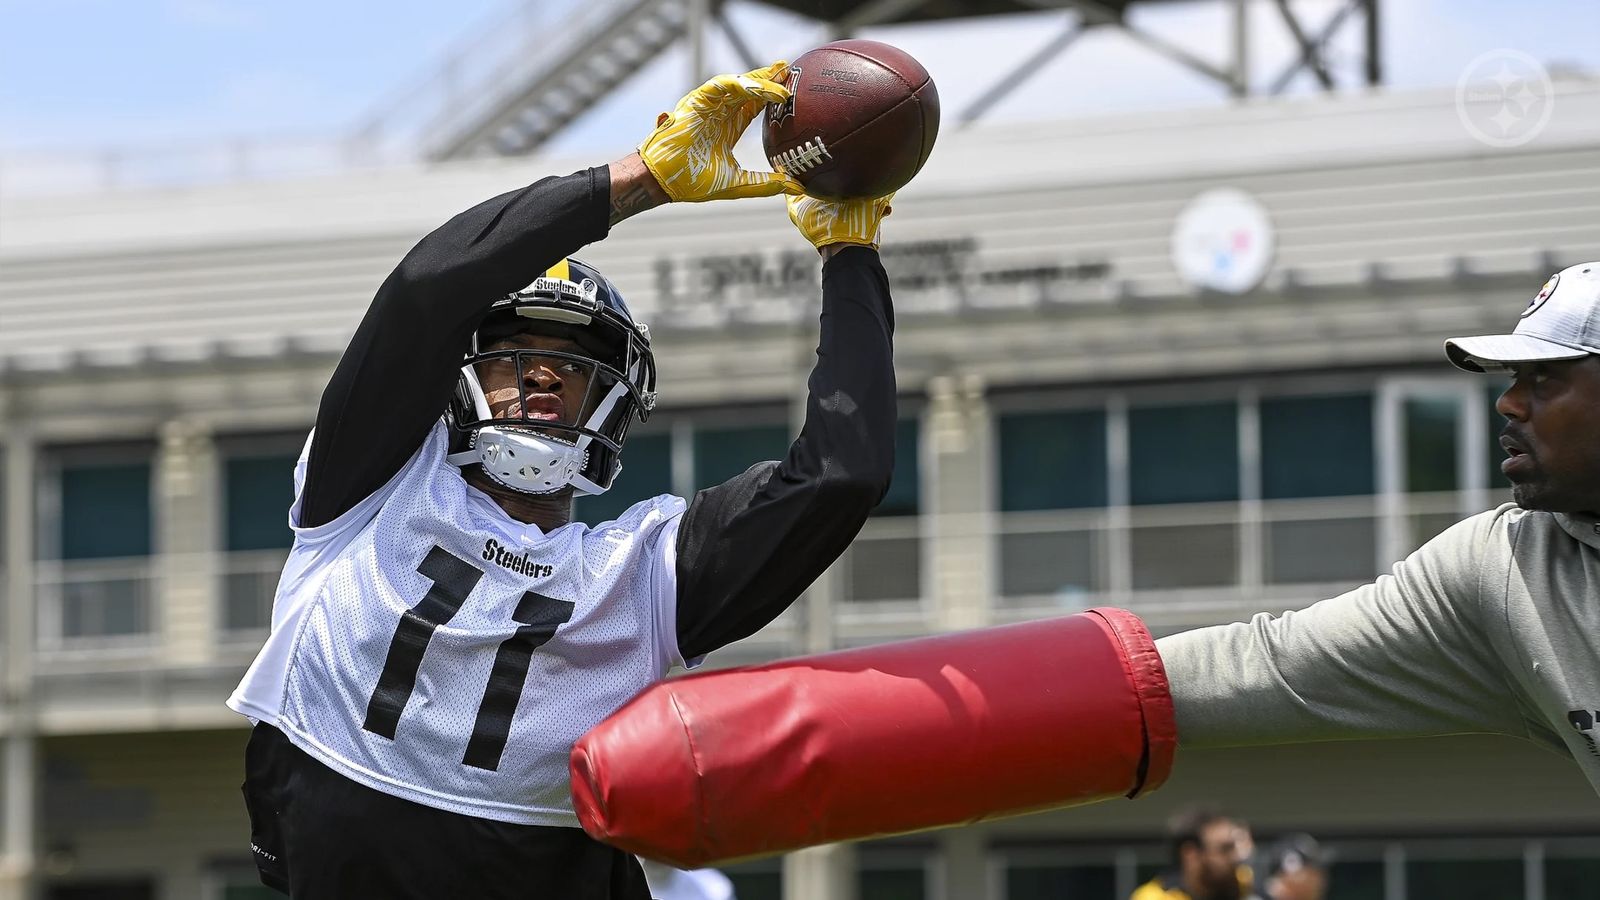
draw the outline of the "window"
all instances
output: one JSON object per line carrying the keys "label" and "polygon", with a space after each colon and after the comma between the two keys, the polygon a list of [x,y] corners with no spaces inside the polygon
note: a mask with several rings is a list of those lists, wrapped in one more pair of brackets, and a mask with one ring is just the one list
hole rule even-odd
{"label": "window", "polygon": [[223,567],[221,626],[224,631],[253,631],[266,628],[270,624],[272,600],[293,534],[288,525],[288,513],[293,501],[293,474],[299,452],[287,448],[275,453],[244,453],[226,458],[223,465],[224,493],[224,526],[223,545],[228,554]]}
{"label": "window", "polygon": [[615,519],[636,503],[644,499],[672,492],[672,474],[671,435],[663,433],[631,435],[625,442],[621,458],[622,469],[612,487],[603,495],[581,497],[576,501],[575,514],[578,520],[593,525]]}
{"label": "window", "polygon": [[1267,500],[1293,498],[1369,495],[1375,493],[1373,406],[1370,394],[1264,399],[1259,404],[1262,497]]}
{"label": "window", "polygon": [[1409,860],[1405,867],[1407,892],[1410,897],[1427,898],[1451,898],[1455,900],[1503,900],[1522,897],[1524,886],[1524,864],[1521,858],[1472,858],[1466,859],[1432,860]]}
{"label": "window", "polygon": [[1005,874],[1005,900],[1085,900],[1114,897],[1115,892],[1115,868],[1111,865],[1044,866],[1012,866],[1007,867]]}
{"label": "window", "polygon": [[775,864],[770,861],[763,860],[753,863],[736,864],[721,870],[733,884],[735,897],[739,900],[782,900],[782,874],[781,863]]}
{"label": "window", "polygon": [[858,900],[923,900],[927,896],[926,873],[922,868],[897,868],[861,869],[858,873]]}
{"label": "window", "polygon": [[1369,861],[1336,861],[1329,872],[1327,900],[1386,900],[1386,892],[1383,862],[1375,860]]}
{"label": "window", "polygon": [[298,456],[292,452],[271,455],[231,457],[224,463],[225,497],[225,547],[229,552],[284,549],[291,545],[293,536],[288,524],[288,513],[293,501],[293,473]]}
{"label": "window", "polygon": [[[1306,498],[1369,497],[1376,492],[1373,401],[1370,394],[1262,399],[1259,405],[1262,497],[1268,501],[1290,501]],[[1373,502],[1360,499],[1336,504],[1281,504],[1267,506],[1263,554],[1266,581],[1271,584],[1358,582],[1375,577],[1377,527]]]}
{"label": "window", "polygon": [[[1104,508],[1109,501],[1106,415],[1103,409],[1006,413],[998,417],[999,501],[1002,512],[1015,513]],[[1041,515],[1006,516],[998,547],[1001,597],[1049,598],[1050,603],[1067,607],[1082,606],[1085,595],[1107,589],[1101,558],[1103,530],[1100,522]]]}
{"label": "window", "polygon": [[1600,885],[1600,857],[1584,858],[1550,858],[1545,861],[1545,900],[1587,900],[1595,895],[1596,885]]}
{"label": "window", "polygon": [[782,459],[787,453],[792,440],[788,427],[781,425],[757,425],[731,428],[697,428],[694,435],[694,488],[701,489],[716,485],[744,472],[758,462]]}
{"label": "window", "polygon": [[146,634],[151,630],[149,557],[152,547],[151,467],[147,459],[116,458],[74,459],[77,451],[67,451],[59,466],[59,512],[56,548],[62,564],[59,569],[41,568],[41,624],[43,633],[62,639],[118,638]]}
{"label": "window", "polygon": [[922,549],[918,521],[914,518],[920,511],[919,421],[915,419],[902,419],[896,424],[895,445],[895,469],[889,489],[843,559],[847,568],[847,599],[854,601],[915,601],[921,597],[921,577]]}
{"label": "window", "polygon": [[1129,413],[1130,472],[1130,499],[1134,505],[1168,504],[1238,500],[1239,494],[1239,470],[1237,406],[1231,402],[1131,409]]}
{"label": "window", "polygon": [[920,508],[920,428],[918,419],[901,419],[896,423],[895,442],[894,474],[888,490],[873,514],[880,516],[906,516],[919,514]]}
{"label": "window", "polygon": [[1456,440],[1461,412],[1461,405],[1455,396],[1434,396],[1419,394],[1404,398],[1403,421],[1405,448],[1405,483],[1407,491],[1413,493],[1457,490],[1461,483],[1456,448]]}
{"label": "window", "polygon": [[1003,414],[998,419],[1000,470],[1000,510],[1015,511],[1104,507],[1108,501],[1108,471],[1106,451],[1106,416],[1103,410],[1090,410]]}
{"label": "window", "polygon": [[151,468],[148,462],[66,465],[60,472],[60,558],[64,560],[82,560],[149,556],[152,544]]}
{"label": "window", "polygon": [[928,849],[889,845],[874,842],[860,845],[857,854],[857,874],[858,900],[925,900],[930,894],[928,887],[928,863],[933,859]]}
{"label": "window", "polygon": [[[1237,406],[1232,402],[1180,406],[1135,408],[1129,411],[1129,491],[1132,504],[1141,506],[1238,500],[1239,472]],[[1231,585],[1238,582],[1238,531],[1236,511],[1176,519],[1169,510],[1135,511],[1129,541],[1133,587],[1137,590],[1160,590]]]}

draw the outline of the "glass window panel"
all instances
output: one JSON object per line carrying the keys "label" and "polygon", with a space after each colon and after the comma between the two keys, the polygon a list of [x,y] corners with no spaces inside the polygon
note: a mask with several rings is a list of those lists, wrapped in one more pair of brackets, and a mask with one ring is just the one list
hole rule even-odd
{"label": "glass window panel", "polygon": [[782,900],[782,876],[780,872],[741,872],[729,870],[725,872],[733,884],[735,897],[739,900]]}
{"label": "glass window panel", "polygon": [[1237,404],[1224,403],[1131,409],[1129,415],[1130,465],[1130,498],[1135,505],[1237,500],[1239,493]]}
{"label": "glass window panel", "polygon": [[1106,416],[1103,410],[1080,410],[1001,414],[998,422],[1001,510],[1010,511],[1104,507],[1109,502],[1106,449]]}
{"label": "glass window panel", "polygon": [[1362,517],[1275,521],[1266,523],[1265,571],[1267,582],[1273,584],[1322,583],[1369,580],[1377,576],[1376,551],[1376,519],[1370,515]]}
{"label": "glass window panel", "polygon": [[1112,897],[1115,889],[1115,872],[1112,866],[1079,866],[1037,867],[1007,867],[1005,895],[1006,900],[1099,900]]}
{"label": "glass window panel", "polygon": [[76,571],[60,587],[61,619],[61,635],[65,638],[117,637],[142,634],[149,631],[149,584],[145,575],[114,570],[106,571]]}
{"label": "glass window panel", "polygon": [[1098,562],[1102,530],[1025,531],[1002,534],[999,543],[1001,592],[1005,597],[1046,596],[1055,598],[1061,606],[1071,608],[1081,607],[1085,598],[1106,588]]}
{"label": "glass window panel", "polygon": [[1403,403],[1404,418],[1406,491],[1414,492],[1453,491],[1460,485],[1456,447],[1460,407],[1455,397],[1410,396]]}
{"label": "glass window panel", "polygon": [[885,496],[873,514],[880,516],[905,516],[918,514],[920,507],[919,421],[915,419],[902,419],[897,422],[895,438],[895,468],[890,486]]}
{"label": "glass window panel", "polygon": [[865,869],[858,872],[859,900],[926,900],[926,878],[924,870],[920,868],[900,869]]}
{"label": "glass window panel", "polygon": [[697,429],[693,436],[694,458],[694,483],[697,490],[719,484],[744,472],[758,462],[783,459],[793,441],[787,426],[770,425],[735,428]]}
{"label": "glass window panel", "polygon": [[1263,399],[1259,404],[1262,496],[1266,499],[1369,495],[1375,492],[1373,411],[1371,395],[1354,395]]}
{"label": "glass window panel", "polygon": [[1412,860],[1405,865],[1408,896],[1420,898],[1450,898],[1454,900],[1514,900],[1523,896],[1524,881],[1523,860],[1506,859]]}
{"label": "glass window panel", "polygon": [[225,490],[225,544],[228,551],[244,551],[288,548],[292,543],[293,534],[288,525],[288,511],[293,502],[293,473],[298,454],[228,458],[224,466]]}
{"label": "glass window panel", "polygon": [[111,465],[88,465],[63,468],[61,475],[61,559],[72,560],[149,556],[151,549],[151,476],[148,462]]}
{"label": "glass window panel", "polygon": [[622,468],[612,487],[603,495],[579,497],[575,505],[576,520],[593,525],[615,519],[638,501],[672,492],[671,438],[669,434],[635,434],[626,439],[621,456]]}
{"label": "glass window panel", "polygon": [[224,578],[223,620],[222,628],[233,631],[265,629],[270,623],[272,603],[283,565],[283,557],[255,558],[254,553],[251,558],[232,563]]}
{"label": "glass window panel", "polygon": [[1135,527],[1130,530],[1133,587],[1138,590],[1154,590],[1232,585],[1238,582],[1238,528],[1231,524],[1210,525],[1157,526]]}
{"label": "glass window panel", "polygon": [[1386,895],[1385,888],[1384,865],[1381,861],[1366,861],[1335,862],[1330,873],[1327,900],[1385,900]]}
{"label": "glass window panel", "polygon": [[1589,900],[1600,893],[1600,858],[1555,858],[1545,860],[1545,900]]}
{"label": "glass window panel", "polygon": [[914,600],[920,597],[921,544],[918,536],[896,534],[888,536],[871,535],[870,531],[856,538],[849,550],[846,559],[849,575],[848,599],[859,601]]}

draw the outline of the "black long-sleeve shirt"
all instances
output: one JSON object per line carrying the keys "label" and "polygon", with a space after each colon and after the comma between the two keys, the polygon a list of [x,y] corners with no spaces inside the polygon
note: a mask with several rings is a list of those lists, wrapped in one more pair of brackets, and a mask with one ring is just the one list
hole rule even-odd
{"label": "black long-sleeve shirt", "polygon": [[[893,467],[896,396],[892,357],[893,317],[887,278],[874,250],[850,246],[824,263],[820,343],[808,386],[805,425],[783,460],[759,463],[739,476],[696,494],[684,515],[677,540],[678,638],[683,658],[696,657],[754,633],[783,611],[844,550],[887,489]],[[301,499],[300,524],[312,527],[332,520],[384,485],[414,453],[448,404],[471,334],[497,299],[528,284],[556,262],[608,234],[609,169],[599,167],[505,193],[461,213],[420,241],[383,283],[322,396]]]}

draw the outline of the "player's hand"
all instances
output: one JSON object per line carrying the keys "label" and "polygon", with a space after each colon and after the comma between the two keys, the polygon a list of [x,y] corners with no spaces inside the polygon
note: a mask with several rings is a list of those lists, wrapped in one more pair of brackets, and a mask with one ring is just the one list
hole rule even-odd
{"label": "player's hand", "polygon": [[821,252],[829,246],[854,244],[877,248],[881,237],[881,220],[892,212],[893,193],[874,199],[839,201],[827,201],[804,195],[788,197],[789,217],[805,237]]}
{"label": "player's hand", "polygon": [[741,75],[718,75],[684,96],[670,113],[660,114],[656,128],[639,147],[640,156],[651,173],[672,201],[689,202],[798,193],[803,189],[794,179],[779,173],[744,170],[733,156],[733,147],[767,102],[784,102],[791,94],[780,82],[787,76],[788,63],[782,61]]}

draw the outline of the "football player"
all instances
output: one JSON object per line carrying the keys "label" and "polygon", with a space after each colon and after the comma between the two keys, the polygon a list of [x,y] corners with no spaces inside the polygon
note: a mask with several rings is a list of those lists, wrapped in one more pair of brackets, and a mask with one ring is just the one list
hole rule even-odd
{"label": "football player", "polygon": [[[573,741],[667,671],[757,631],[784,610],[848,545],[891,481],[896,404],[889,287],[875,247],[888,199],[829,204],[802,196],[798,184],[782,174],[741,170],[732,146],[765,103],[786,100],[783,62],[742,75],[719,76],[684,97],[634,153],[607,166],[546,179],[474,206],[419,241],[383,283],[330,380],[295,473],[294,544],[275,598],[272,633],[229,704],[257,722],[245,752],[252,849],[264,882],[297,898],[531,898],[648,900],[645,877],[633,856],[589,839],[572,812],[567,758]],[[822,255],[821,335],[802,430],[783,460],[764,462],[691,498],[652,496],[594,528],[570,520],[574,495],[603,493],[614,484],[630,423],[648,416],[656,401],[651,339],[610,279],[570,255],[629,217],[659,204],[788,194],[790,217]]]}

